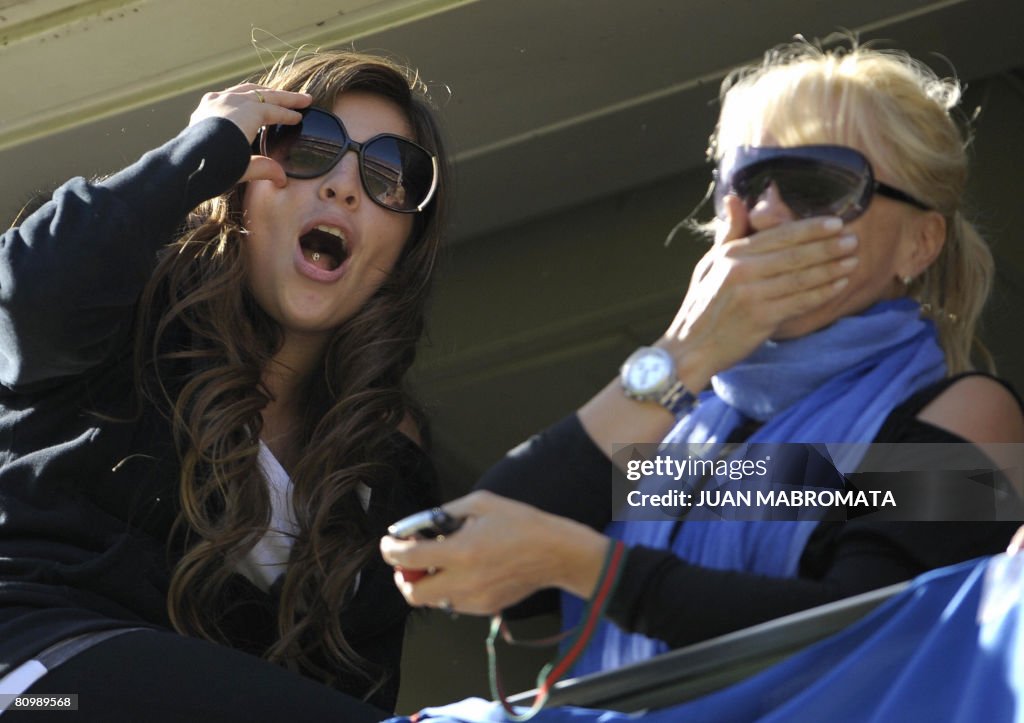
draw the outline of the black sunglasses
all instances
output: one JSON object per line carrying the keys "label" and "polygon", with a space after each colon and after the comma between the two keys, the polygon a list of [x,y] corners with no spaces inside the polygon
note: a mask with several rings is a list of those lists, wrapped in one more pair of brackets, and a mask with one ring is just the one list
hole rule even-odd
{"label": "black sunglasses", "polygon": [[782,199],[793,212],[801,218],[823,215],[835,215],[849,223],[866,211],[875,193],[926,210],[931,210],[930,206],[903,191],[876,180],[869,160],[860,152],[850,147],[834,145],[807,145],[793,147],[741,146],[725,155],[714,173],[714,197],[716,214],[724,219],[724,198],[728,195],[735,195],[742,199],[749,210],[773,182]]}
{"label": "black sunglasses", "polygon": [[435,194],[438,181],[438,159],[423,147],[403,137],[386,133],[377,135],[362,143],[352,140],[341,120],[334,114],[318,108],[306,108],[299,124],[266,126],[261,132],[259,142],[260,152],[278,162],[290,178],[307,179],[324,175],[336,166],[346,152],[352,151],[358,154],[358,166],[363,187],[371,199],[380,206],[401,213],[423,212]]}

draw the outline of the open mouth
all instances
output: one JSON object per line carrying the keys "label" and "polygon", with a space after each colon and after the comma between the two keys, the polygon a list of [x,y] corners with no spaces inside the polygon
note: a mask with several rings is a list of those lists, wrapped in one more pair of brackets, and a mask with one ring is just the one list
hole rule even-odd
{"label": "open mouth", "polygon": [[300,237],[299,241],[303,256],[307,262],[320,269],[327,271],[333,271],[342,265],[348,256],[347,243],[340,229],[324,225],[318,225]]}

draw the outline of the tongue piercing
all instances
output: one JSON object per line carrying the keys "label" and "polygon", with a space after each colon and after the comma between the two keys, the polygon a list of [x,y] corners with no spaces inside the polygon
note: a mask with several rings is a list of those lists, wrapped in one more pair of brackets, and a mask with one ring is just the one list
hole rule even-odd
{"label": "tongue piercing", "polygon": [[320,260],[321,254],[318,252],[314,252],[312,255],[312,259],[315,263],[316,262]]}

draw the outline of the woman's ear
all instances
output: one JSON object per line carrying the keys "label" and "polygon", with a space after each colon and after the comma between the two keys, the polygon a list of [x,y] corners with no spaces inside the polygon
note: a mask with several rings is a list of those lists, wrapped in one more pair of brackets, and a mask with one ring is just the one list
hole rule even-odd
{"label": "woman's ear", "polygon": [[946,218],[937,211],[932,210],[921,213],[909,221],[905,228],[909,236],[905,258],[901,265],[900,276],[916,278],[922,274],[935,260],[939,255],[946,240]]}

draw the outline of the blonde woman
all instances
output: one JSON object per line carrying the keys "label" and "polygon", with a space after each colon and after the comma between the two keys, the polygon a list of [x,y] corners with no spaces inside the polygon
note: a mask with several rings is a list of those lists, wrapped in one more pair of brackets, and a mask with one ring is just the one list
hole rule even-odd
{"label": "blonde woman", "polygon": [[467,519],[461,530],[442,541],[382,539],[384,558],[406,569],[434,569],[437,574],[420,577],[398,574],[395,581],[410,603],[492,614],[544,588],[561,589],[570,621],[597,591],[605,561],[620,566],[621,576],[607,603],[607,621],[575,670],[576,674],[609,668],[795,611],[912,577],[926,570],[1003,549],[1013,532],[1013,523],[771,522],[632,521],[610,525],[612,445],[633,442],[723,443],[1024,442],[1021,401],[1002,381],[971,370],[987,358],[975,343],[975,327],[990,285],[993,263],[988,247],[964,218],[961,206],[967,172],[964,137],[952,117],[960,89],[903,54],[856,47],[826,51],[802,41],[770,51],[761,64],[734,72],[724,84],[722,111],[709,151],[716,168],[714,246],[698,264],[677,317],[664,336],[626,361],[621,375],[574,415],[532,439],[484,475],[477,492],[444,506],[448,514]]}

